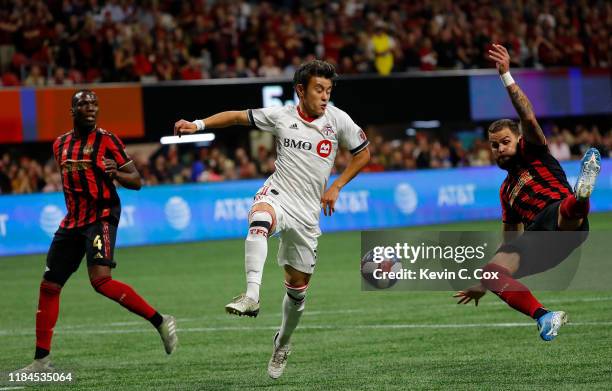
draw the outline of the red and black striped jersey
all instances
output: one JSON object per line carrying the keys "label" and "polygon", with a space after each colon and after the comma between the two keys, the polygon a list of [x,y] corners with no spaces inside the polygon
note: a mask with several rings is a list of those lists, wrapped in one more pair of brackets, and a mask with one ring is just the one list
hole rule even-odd
{"label": "red and black striped jersey", "polygon": [[508,171],[508,174],[500,188],[500,195],[502,207],[502,219],[504,223],[513,224],[522,223],[527,227],[546,206],[554,202],[565,198],[573,193],[562,168],[557,160],[550,154],[548,146],[532,144],[521,138],[518,147],[517,156],[518,162],[516,167]]}
{"label": "red and black striped jersey", "polygon": [[82,136],[71,131],[57,138],[53,145],[53,153],[60,169],[63,189],[67,209],[67,213],[59,227],[70,229],[83,226],[104,218],[108,218],[118,224],[121,209],[118,195],[112,180],[105,173],[103,157],[114,160],[119,168],[126,165],[131,161],[124,149],[124,145],[119,138],[110,132],[97,128]]}

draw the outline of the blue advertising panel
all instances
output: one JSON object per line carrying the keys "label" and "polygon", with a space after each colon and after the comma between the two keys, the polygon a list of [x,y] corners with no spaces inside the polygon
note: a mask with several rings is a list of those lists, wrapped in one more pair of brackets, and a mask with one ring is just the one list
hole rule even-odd
{"label": "blue advertising panel", "polygon": [[[321,216],[322,232],[349,230],[380,229],[395,227],[500,218],[499,187],[506,173],[496,167],[444,169],[361,174],[342,191],[336,205],[336,213],[331,217]],[[246,230],[248,213],[254,194],[262,184],[262,179],[211,184],[174,185],[145,188],[140,191],[121,190],[122,213],[117,242],[118,246],[129,246],[244,237]],[[65,212],[63,194],[45,194],[0,196],[0,256],[46,252],[53,235]],[[612,160],[605,160],[591,203],[592,211],[612,211]],[[563,163],[570,183],[574,182],[579,169],[579,162]]]}
{"label": "blue advertising panel", "polygon": [[[580,69],[570,69],[566,71],[549,72],[527,71],[519,71],[513,72],[513,76],[532,103],[538,117],[556,117],[563,116],[612,114],[612,83],[609,72],[588,73]],[[471,116],[472,120],[491,120],[501,118],[516,118],[516,112],[497,74],[469,76],[469,81]]]}

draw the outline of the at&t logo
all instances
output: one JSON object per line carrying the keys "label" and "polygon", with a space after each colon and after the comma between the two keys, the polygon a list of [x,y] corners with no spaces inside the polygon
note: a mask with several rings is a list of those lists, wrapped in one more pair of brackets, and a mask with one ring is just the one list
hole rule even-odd
{"label": "at&t logo", "polygon": [[404,214],[409,214],[413,213],[416,208],[418,204],[418,199],[417,194],[411,185],[407,183],[400,183],[395,189],[394,198],[396,205],[400,211]]}
{"label": "at&t logo", "polygon": [[46,205],[42,210],[40,214],[39,221],[40,226],[43,231],[50,237],[52,237],[59,226],[64,216],[63,212],[58,206],[54,205]]}
{"label": "at&t logo", "polygon": [[164,209],[167,220],[171,227],[177,230],[184,230],[190,223],[191,217],[191,213],[190,208],[188,204],[183,198],[176,196],[169,198],[166,204]]}

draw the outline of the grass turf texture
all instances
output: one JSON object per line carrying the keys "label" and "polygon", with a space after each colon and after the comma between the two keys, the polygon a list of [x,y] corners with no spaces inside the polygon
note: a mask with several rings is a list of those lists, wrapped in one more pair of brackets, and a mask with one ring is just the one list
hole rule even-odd
{"label": "grass turf texture", "polygon": [[[130,284],[161,312],[174,314],[178,319],[180,345],[174,355],[166,357],[157,333],[148,323],[94,292],[87,279],[84,264],[63,289],[52,354],[55,366],[62,372],[72,372],[74,383],[36,386],[40,389],[144,390],[157,389],[263,389],[302,390],[369,389],[610,389],[612,385],[612,292],[543,292],[537,296],[550,308],[567,310],[571,322],[551,344],[539,340],[534,321],[510,309],[489,292],[478,307],[456,305],[449,292],[361,292],[357,260],[359,256],[359,232],[324,234],[319,243],[319,262],[308,293],[305,314],[292,340],[294,348],[284,375],[277,382],[268,378],[266,370],[273,335],[280,322],[280,308],[283,295],[282,272],[274,260],[278,242],[272,239],[264,275],[260,315],[257,319],[232,317],[223,313],[223,306],[244,289],[243,242],[239,240],[120,249],[115,252],[119,265],[113,276]],[[0,283],[3,304],[0,319],[0,388],[20,386],[6,381],[8,372],[30,363],[34,348],[34,321],[39,283],[45,255],[0,258]],[[416,228],[442,230],[480,230],[499,229],[499,222],[476,222]],[[612,230],[612,214],[600,214],[590,217],[592,230]]]}

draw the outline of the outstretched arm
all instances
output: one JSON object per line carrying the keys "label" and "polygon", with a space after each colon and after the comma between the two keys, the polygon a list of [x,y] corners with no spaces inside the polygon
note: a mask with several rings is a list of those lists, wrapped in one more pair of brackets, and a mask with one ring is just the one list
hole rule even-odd
{"label": "outstretched arm", "polygon": [[247,111],[227,111],[215,114],[202,120],[197,120],[192,122],[182,119],[176,122],[174,126],[174,134],[180,136],[184,134],[192,134],[205,128],[222,128],[237,125],[244,125],[246,126],[251,124],[248,117]]}
{"label": "outstretched arm", "polygon": [[510,58],[507,49],[501,45],[493,44],[493,49],[489,51],[489,58],[494,61],[505,85],[513,105],[520,119],[523,136],[529,142],[533,144],[546,145],[546,138],[536,119],[531,103],[525,94],[510,76],[509,69]]}
{"label": "outstretched arm", "polygon": [[366,166],[370,159],[369,149],[366,147],[365,149],[353,156],[347,167],[345,169],[341,174],[324,193],[321,200],[321,205],[325,216],[331,216],[335,210],[335,203],[337,200],[340,190],[348,183]]}

